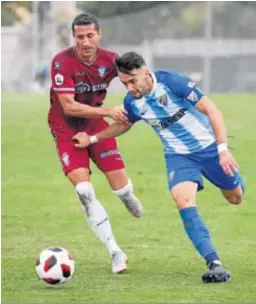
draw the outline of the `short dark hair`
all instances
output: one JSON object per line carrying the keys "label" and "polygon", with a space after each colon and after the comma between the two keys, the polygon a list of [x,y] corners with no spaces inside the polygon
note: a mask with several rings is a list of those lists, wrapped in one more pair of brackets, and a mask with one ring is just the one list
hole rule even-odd
{"label": "short dark hair", "polygon": [[97,31],[100,29],[99,22],[96,17],[88,13],[82,13],[78,15],[74,18],[74,19],[72,23],[72,31],[74,34],[75,26],[78,25],[87,25],[94,24]]}
{"label": "short dark hair", "polygon": [[128,52],[126,53],[125,53],[121,56],[116,58],[115,63],[118,71],[119,71],[126,74],[130,74],[130,73],[133,69],[137,69],[142,67],[146,65],[144,58],[142,56],[135,52]]}

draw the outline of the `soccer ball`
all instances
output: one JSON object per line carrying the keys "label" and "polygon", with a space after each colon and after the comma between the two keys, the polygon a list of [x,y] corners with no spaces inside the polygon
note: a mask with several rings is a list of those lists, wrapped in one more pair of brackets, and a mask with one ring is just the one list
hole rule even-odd
{"label": "soccer ball", "polygon": [[66,249],[59,247],[51,247],[42,251],[36,261],[36,272],[39,278],[49,284],[62,284],[68,281],[72,276],[74,272],[75,267],[75,263],[68,251]]}

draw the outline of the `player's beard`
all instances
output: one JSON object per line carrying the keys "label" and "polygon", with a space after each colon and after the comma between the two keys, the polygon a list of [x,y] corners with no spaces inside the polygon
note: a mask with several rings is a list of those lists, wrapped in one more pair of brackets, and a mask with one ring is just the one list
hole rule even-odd
{"label": "player's beard", "polygon": [[135,99],[140,99],[142,96],[141,95],[139,96],[137,95],[132,97]]}
{"label": "player's beard", "polygon": [[[134,98],[135,99],[139,99],[143,97],[144,95],[148,95],[151,91],[151,90],[148,86],[144,86],[144,89],[143,87],[139,88],[133,93],[132,94]],[[134,95],[135,94],[137,95]]]}
{"label": "player's beard", "polygon": [[143,97],[145,95],[151,94],[150,93],[152,89],[150,86],[146,86],[143,88],[138,89],[136,93],[135,92],[136,96],[133,95],[133,96],[135,99],[139,99]]}
{"label": "player's beard", "polygon": [[132,95],[134,99],[140,99],[143,95],[143,93],[139,90],[134,91],[136,92],[130,92]]}

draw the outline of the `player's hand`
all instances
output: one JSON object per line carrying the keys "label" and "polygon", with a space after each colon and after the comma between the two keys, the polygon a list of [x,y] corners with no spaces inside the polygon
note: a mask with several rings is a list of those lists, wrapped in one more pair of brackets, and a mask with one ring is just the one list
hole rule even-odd
{"label": "player's hand", "polygon": [[109,114],[108,116],[112,119],[118,122],[120,122],[125,123],[130,125],[131,124],[128,119],[126,110],[125,110],[123,106],[116,106],[114,107],[109,109]]}
{"label": "player's hand", "polygon": [[226,174],[231,176],[235,174],[233,173],[238,171],[238,165],[236,161],[230,152],[226,151],[224,151],[219,153],[220,163],[221,166]]}
{"label": "player's hand", "polygon": [[90,141],[90,137],[87,133],[83,132],[79,132],[73,136],[72,139],[75,143],[75,145],[74,146],[78,148],[84,148],[88,147],[91,143]]}

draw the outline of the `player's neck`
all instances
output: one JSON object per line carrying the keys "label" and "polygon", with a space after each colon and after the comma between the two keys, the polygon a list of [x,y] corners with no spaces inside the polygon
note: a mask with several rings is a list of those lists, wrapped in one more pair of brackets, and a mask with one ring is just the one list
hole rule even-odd
{"label": "player's neck", "polygon": [[93,54],[91,56],[85,57],[80,54],[77,50],[75,46],[74,49],[74,51],[79,60],[84,63],[88,65],[91,65],[97,58],[99,51],[99,49],[97,49],[97,51]]}

